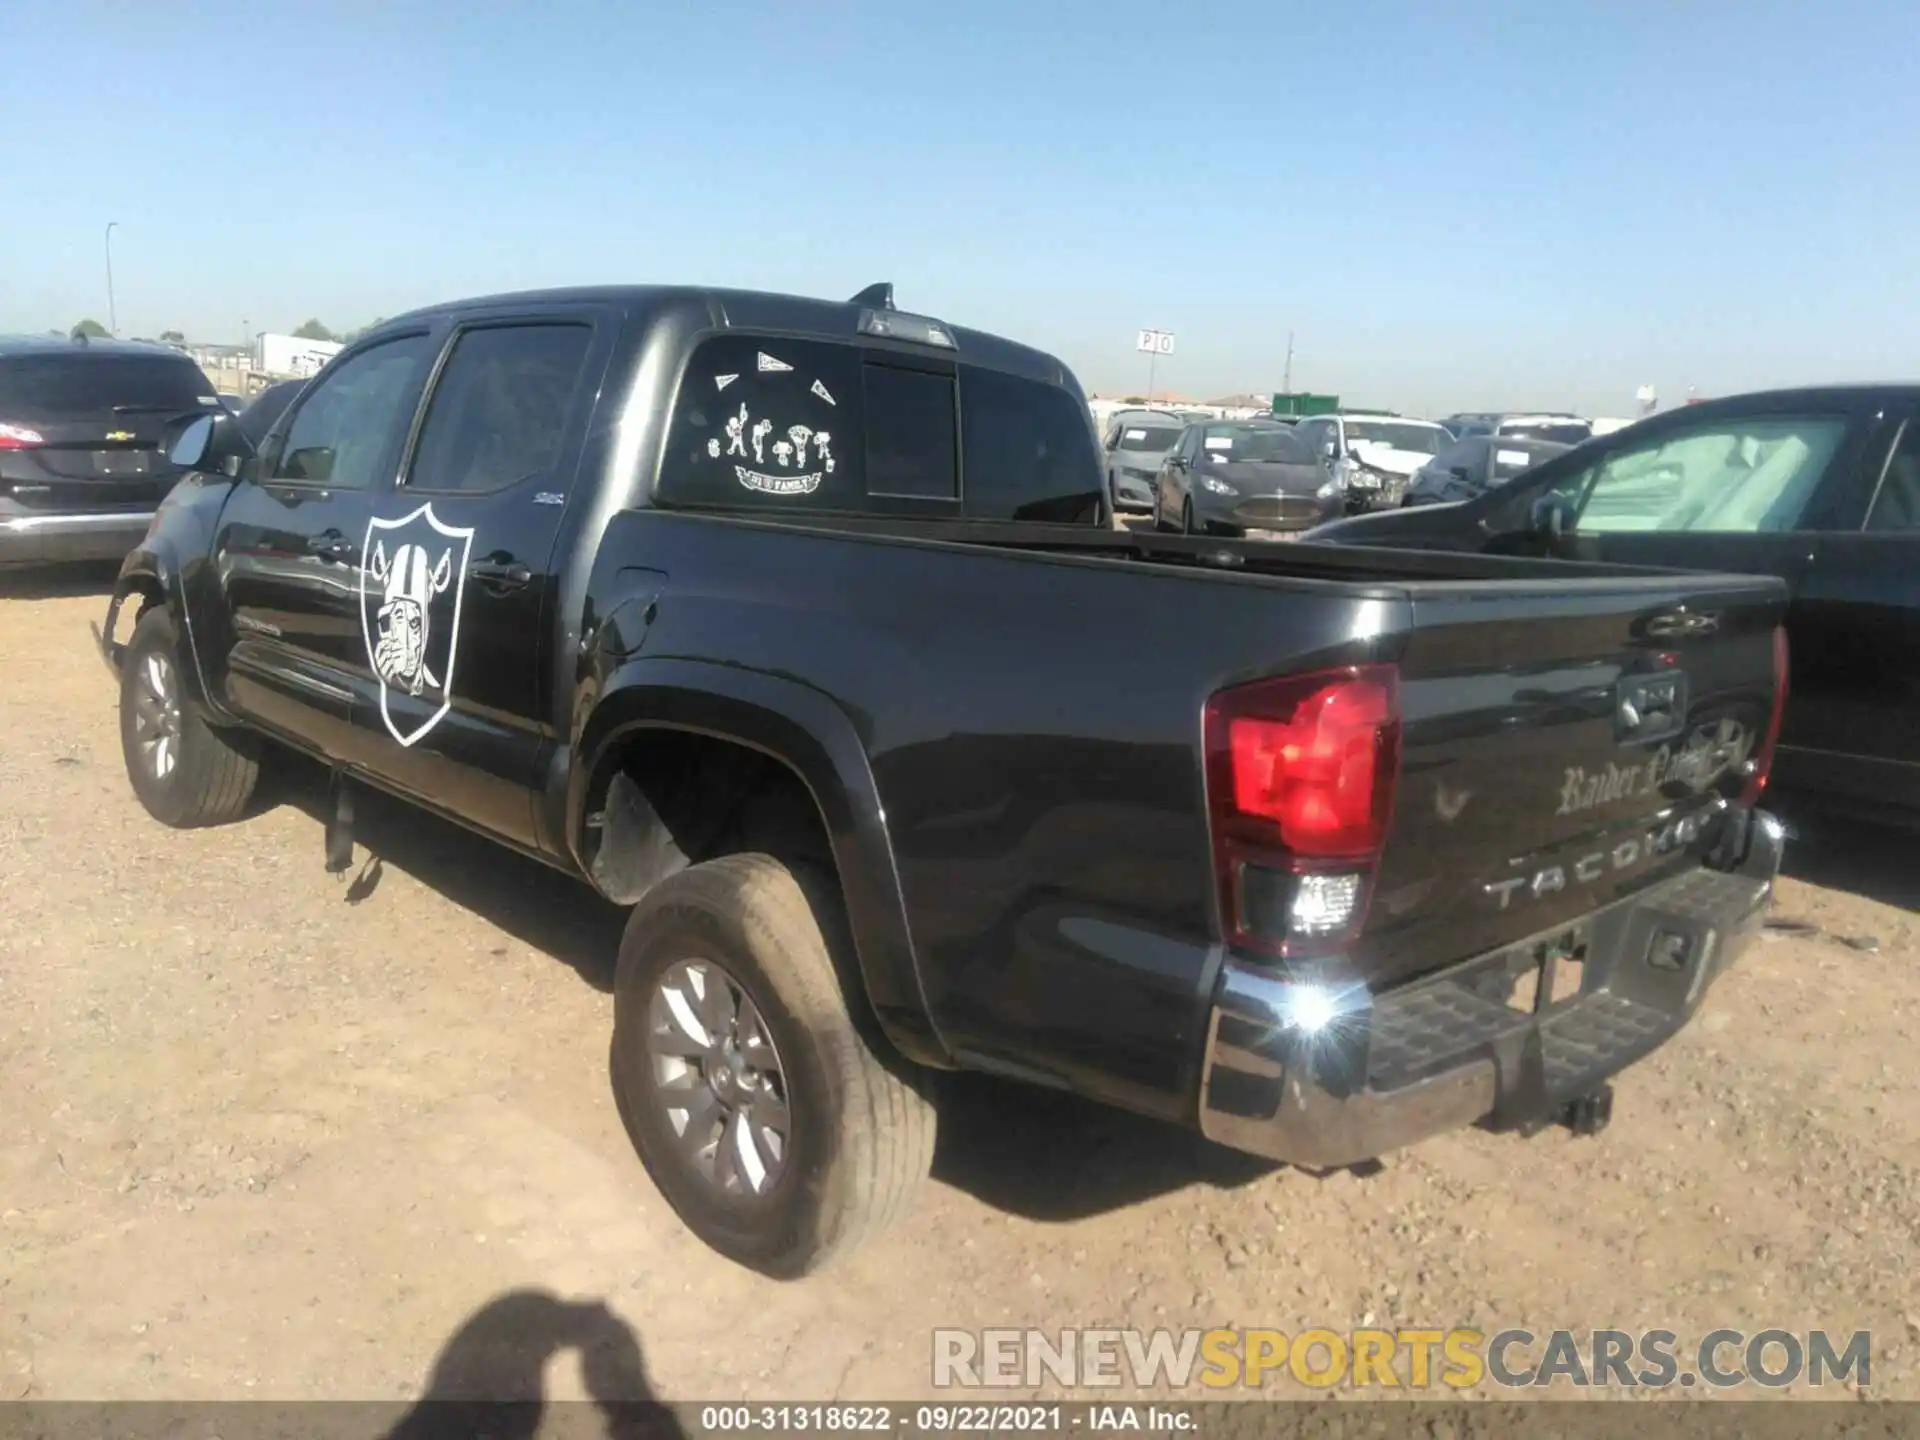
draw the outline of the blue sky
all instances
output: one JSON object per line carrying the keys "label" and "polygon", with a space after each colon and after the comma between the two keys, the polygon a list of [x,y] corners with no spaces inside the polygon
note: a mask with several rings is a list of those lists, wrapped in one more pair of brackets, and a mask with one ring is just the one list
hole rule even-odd
{"label": "blue sky", "polygon": [[1157,382],[1193,396],[1280,388],[1288,329],[1296,331],[1295,386],[1413,410],[1547,406],[1629,415],[1636,385],[1655,382],[1664,400],[1806,380],[1912,377],[1920,326],[1920,58],[1908,0],[1846,4],[1158,4],[1065,0],[711,5],[378,3],[57,4],[10,0],[6,138],[0,140],[0,330],[44,329],[108,315],[102,237],[111,220],[119,332],[227,340],[315,316],[342,329],[434,299],[550,284],[636,280],[705,282],[838,295],[889,278],[902,306],[1015,336],[1062,354],[1092,390],[1143,388],[1138,326],[1172,328],[1179,345]]}

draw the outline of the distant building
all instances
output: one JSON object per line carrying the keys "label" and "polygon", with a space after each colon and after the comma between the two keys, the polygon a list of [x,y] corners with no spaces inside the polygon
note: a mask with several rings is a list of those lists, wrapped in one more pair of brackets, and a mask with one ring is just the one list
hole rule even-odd
{"label": "distant building", "polygon": [[313,375],[345,347],[339,342],[312,340],[282,334],[262,333],[254,337],[252,367],[256,372],[276,377],[303,377]]}
{"label": "distant building", "polygon": [[210,372],[217,369],[245,369],[251,362],[251,351],[244,345],[192,343],[174,347],[181,349],[201,368]]}

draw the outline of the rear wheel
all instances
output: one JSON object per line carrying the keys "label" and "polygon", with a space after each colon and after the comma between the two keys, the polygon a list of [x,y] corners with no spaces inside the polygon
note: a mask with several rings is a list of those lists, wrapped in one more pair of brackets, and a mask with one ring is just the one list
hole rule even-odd
{"label": "rear wheel", "polygon": [[181,647],[170,615],[157,605],[141,616],[124,651],[121,670],[120,723],[124,759],[135,794],[153,818],[178,829],[226,823],[243,814],[258,781],[258,762],[242,748],[241,738],[211,727],[185,703],[181,687]]}
{"label": "rear wheel", "polygon": [[827,879],[761,854],[735,854],[689,867],[658,885],[636,906],[621,942],[611,1065],[620,1114],[650,1175],[683,1221],[713,1249],[750,1268],[784,1279],[811,1274],[904,1214],[931,1165],[935,1118],[916,1077],[885,1065],[850,1011],[840,974],[850,957],[836,889]]}

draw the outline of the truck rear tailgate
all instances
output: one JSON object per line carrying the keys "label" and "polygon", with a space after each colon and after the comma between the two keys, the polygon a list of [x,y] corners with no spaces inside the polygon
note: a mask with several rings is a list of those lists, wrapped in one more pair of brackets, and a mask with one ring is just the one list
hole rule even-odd
{"label": "truck rear tailgate", "polygon": [[1776,662],[1783,659],[1784,585],[1765,578],[1672,575],[1653,578],[1570,579],[1547,584],[1414,586],[1411,635],[1399,660],[1403,744],[1392,818],[1366,924],[1349,957],[1377,990],[1564,923],[1695,863],[1714,841],[1725,806],[1748,789],[1776,716]]}

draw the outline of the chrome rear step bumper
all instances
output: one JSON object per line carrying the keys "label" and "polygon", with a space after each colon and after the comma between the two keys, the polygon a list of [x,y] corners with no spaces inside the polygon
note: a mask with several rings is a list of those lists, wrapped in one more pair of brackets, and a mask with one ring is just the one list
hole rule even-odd
{"label": "chrome rear step bumper", "polygon": [[[1600,1092],[1609,1078],[1663,1044],[1692,1017],[1713,981],[1731,964],[1763,922],[1781,860],[1784,830],[1763,812],[1733,812],[1729,869],[1697,868],[1595,912],[1577,926],[1536,935],[1375,997],[1357,984],[1317,983],[1314,1005],[1301,1005],[1301,982],[1277,969],[1228,960],[1217,983],[1201,1083],[1200,1128],[1210,1139],[1238,1149],[1314,1169],[1354,1164],[1447,1130],[1479,1123],[1526,1132],[1564,1118],[1571,1104]],[[1579,992],[1553,1002],[1555,970],[1576,956],[1582,964]],[[1516,979],[1532,974],[1539,999],[1533,1010],[1516,1009],[1505,997]]]}

